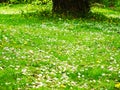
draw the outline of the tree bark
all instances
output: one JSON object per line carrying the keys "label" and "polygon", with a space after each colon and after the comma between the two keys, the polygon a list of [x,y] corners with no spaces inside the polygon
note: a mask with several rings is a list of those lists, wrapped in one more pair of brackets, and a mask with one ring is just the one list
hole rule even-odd
{"label": "tree bark", "polygon": [[52,9],[53,13],[64,13],[68,12],[77,13],[84,14],[88,13],[90,9],[90,5],[89,0],[52,0],[53,4],[53,5]]}
{"label": "tree bark", "polygon": [[7,0],[0,0],[0,3],[3,3],[9,1]]}

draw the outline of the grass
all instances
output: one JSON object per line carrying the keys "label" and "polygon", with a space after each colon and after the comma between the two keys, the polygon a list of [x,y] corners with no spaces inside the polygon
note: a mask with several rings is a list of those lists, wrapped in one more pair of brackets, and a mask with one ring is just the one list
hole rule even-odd
{"label": "grass", "polygon": [[49,90],[53,89],[54,90],[70,90],[68,89],[75,90],[120,90],[119,82],[120,84],[120,12],[107,8],[96,7],[92,7],[92,12],[88,17],[84,18],[73,18],[62,16],[63,17],[57,16],[52,16],[50,12],[50,5],[46,6],[37,6],[33,7],[30,5],[24,5],[18,4],[20,5],[9,5],[5,6],[1,5],[0,8],[0,90]]}

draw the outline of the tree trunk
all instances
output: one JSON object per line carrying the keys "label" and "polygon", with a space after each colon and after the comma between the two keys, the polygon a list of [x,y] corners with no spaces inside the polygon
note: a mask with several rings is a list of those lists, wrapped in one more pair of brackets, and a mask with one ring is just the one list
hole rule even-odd
{"label": "tree trunk", "polygon": [[53,4],[53,5],[52,9],[53,13],[63,13],[70,12],[74,13],[85,14],[89,12],[90,8],[89,0],[52,0]]}
{"label": "tree trunk", "polygon": [[9,1],[7,0],[0,0],[0,3],[3,3]]}

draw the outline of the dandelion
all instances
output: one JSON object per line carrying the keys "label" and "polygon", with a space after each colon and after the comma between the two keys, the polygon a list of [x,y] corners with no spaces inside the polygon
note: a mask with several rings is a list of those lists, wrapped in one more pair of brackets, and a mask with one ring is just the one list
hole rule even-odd
{"label": "dandelion", "polygon": [[65,88],[66,87],[63,83],[60,87]]}
{"label": "dandelion", "polygon": [[115,87],[119,89],[120,89],[120,82],[116,84],[115,83]]}

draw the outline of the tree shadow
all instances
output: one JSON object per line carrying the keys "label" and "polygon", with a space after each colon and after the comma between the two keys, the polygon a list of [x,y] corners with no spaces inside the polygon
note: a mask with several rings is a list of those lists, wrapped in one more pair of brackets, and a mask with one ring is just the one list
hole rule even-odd
{"label": "tree shadow", "polygon": [[61,18],[65,20],[68,19],[72,20],[73,19],[84,19],[89,20],[106,22],[106,21],[110,23],[118,23],[120,20],[120,18],[118,17],[108,17],[101,13],[97,12],[93,13],[94,12],[89,12],[89,13],[84,15],[72,13],[57,13],[59,14],[54,13],[54,14],[50,11],[41,11],[43,12],[35,11],[37,12],[33,12],[23,13],[23,16],[27,18],[32,17],[34,17],[40,19],[49,19],[47,20],[51,19],[55,20],[56,19]]}
{"label": "tree shadow", "polygon": [[85,19],[95,21],[102,22],[115,23],[116,23],[120,22],[120,18],[118,17],[108,17],[105,15],[101,13],[94,13],[90,12],[86,17],[83,18]]}
{"label": "tree shadow", "polygon": [[[1,21],[0,23],[6,24],[16,24],[14,25],[21,24],[25,24],[38,23],[42,21],[43,19],[43,21],[52,22],[50,21],[55,22],[59,21],[58,20],[58,19],[67,20],[84,20],[88,21],[103,22],[112,23],[119,24],[120,20],[120,18],[118,17],[114,18],[112,17],[108,17],[101,13],[96,12],[96,13],[91,12],[86,15],[82,16],[76,16],[78,15],[68,13],[66,14],[62,13],[64,14],[53,14],[52,12],[48,10],[49,11],[45,10],[47,11],[40,11],[42,12],[37,11],[33,12],[25,12],[27,13],[21,12],[21,14],[0,14],[0,21]],[[6,22],[7,20],[7,23]]]}

